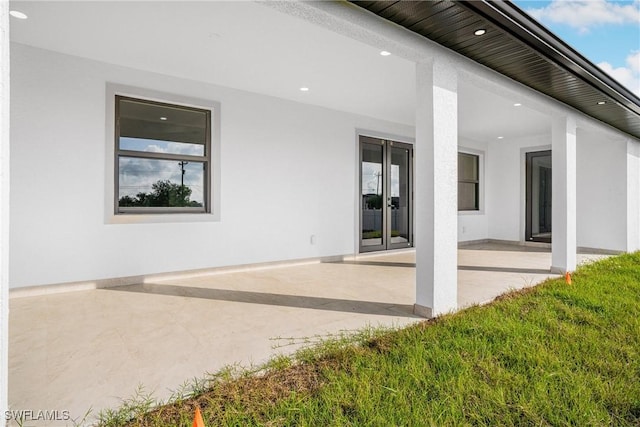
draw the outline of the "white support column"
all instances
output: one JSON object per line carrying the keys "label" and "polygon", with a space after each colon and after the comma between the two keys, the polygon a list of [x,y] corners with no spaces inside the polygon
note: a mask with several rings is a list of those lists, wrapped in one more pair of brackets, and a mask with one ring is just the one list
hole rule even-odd
{"label": "white support column", "polygon": [[0,415],[4,416],[5,412],[8,408],[8,324],[9,314],[8,293],[9,239],[9,130],[10,126],[9,115],[10,104],[9,99],[10,76],[9,55],[10,46],[9,19],[9,2],[2,0],[0,4]]}
{"label": "white support column", "polygon": [[575,270],[576,266],[577,251],[576,228],[576,124],[574,116],[554,118],[552,124],[552,260],[551,272],[563,274]]}
{"label": "white support column", "polygon": [[640,249],[640,142],[630,139],[626,140],[627,153],[626,157],[627,179],[627,183],[626,198],[627,202],[626,223],[627,221],[626,230],[627,239],[625,251],[629,252],[633,252]]}
{"label": "white support column", "polygon": [[417,84],[416,139],[414,152],[415,166],[415,189],[414,193],[416,264],[416,302],[414,308],[414,313],[428,318],[457,309],[457,160],[458,138],[457,72],[454,66],[443,59],[437,59],[430,63],[419,63],[416,68]]}

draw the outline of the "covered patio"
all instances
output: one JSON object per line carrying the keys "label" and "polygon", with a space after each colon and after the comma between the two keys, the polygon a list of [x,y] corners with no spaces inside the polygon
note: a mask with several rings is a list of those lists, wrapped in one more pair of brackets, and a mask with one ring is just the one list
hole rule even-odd
{"label": "covered patio", "polygon": [[[463,47],[440,43],[434,35],[401,28],[403,16],[419,16],[400,1],[393,25],[384,15],[388,1],[369,5],[369,10],[348,2],[19,2],[29,19],[11,22],[10,37],[2,37],[0,47],[7,58],[11,48],[11,103],[7,93],[2,99],[1,355],[10,354],[0,377],[0,408],[69,411],[72,418],[117,405],[142,383],[146,391],[163,400],[184,381],[228,365],[262,363],[279,352],[291,352],[307,340],[368,326],[402,326],[474,304],[486,303],[509,289],[528,287],[596,255],[575,255],[579,248],[600,248],[603,252],[633,251],[640,247],[639,105],[605,79],[587,78],[589,64],[573,63],[571,54],[557,64],[527,38],[514,38],[506,22],[454,2],[418,2],[424,13],[448,13],[459,28],[440,19],[423,19],[438,23]],[[406,200],[405,245],[416,249],[361,255],[363,240],[380,233],[380,249],[399,236],[386,219],[384,230],[367,230],[361,217],[364,197],[375,198],[381,220],[400,210],[401,193]],[[198,165],[195,205],[125,206],[129,192],[145,195],[153,185],[167,181],[184,193],[185,164]],[[559,72],[541,88],[467,53],[465,45],[477,52],[503,54],[496,48],[527,53],[514,58]],[[382,152],[392,152],[391,143],[416,153],[406,154],[401,192],[390,191],[400,168],[387,158],[375,177],[375,194],[366,187],[362,138],[378,139]],[[204,140],[193,143],[171,133],[185,124],[165,113],[187,111],[205,117],[198,128]],[[542,215],[553,221],[553,243],[529,247],[532,226]],[[585,92],[584,105],[544,91],[562,81]],[[123,132],[121,123],[127,120],[173,131],[150,139],[150,135]],[[553,159],[537,167],[546,171],[536,179],[528,173],[529,154],[553,151]],[[125,185],[125,166],[132,158],[154,166],[130,174],[145,178],[135,185]],[[474,159],[472,178],[460,176],[460,153]],[[140,139],[162,144],[127,148],[125,138]],[[8,4],[0,8],[1,28],[9,35]],[[471,197],[470,209],[461,209],[458,197],[461,187]],[[121,106],[137,104],[146,113],[137,118]],[[169,142],[198,152],[166,152]],[[551,191],[552,205],[530,203]],[[8,91],[9,65],[4,67],[0,83]]]}
{"label": "covered patio", "polygon": [[[101,409],[117,407],[124,398],[131,397],[139,385],[159,399],[166,399],[186,381],[237,363],[245,366],[263,363],[276,354],[291,352],[306,342],[368,326],[399,327],[423,320],[412,313],[415,294],[415,250],[406,250],[380,254],[359,256],[335,262],[276,265],[149,281],[141,284],[91,290],[12,298],[10,315],[9,402],[11,408],[46,408],[70,411],[71,418],[82,418],[90,408],[94,417]],[[553,275],[549,271],[551,252],[546,248],[489,243],[467,245],[458,250],[458,306],[486,303],[507,290],[531,286]],[[578,255],[580,263],[603,255]]]}

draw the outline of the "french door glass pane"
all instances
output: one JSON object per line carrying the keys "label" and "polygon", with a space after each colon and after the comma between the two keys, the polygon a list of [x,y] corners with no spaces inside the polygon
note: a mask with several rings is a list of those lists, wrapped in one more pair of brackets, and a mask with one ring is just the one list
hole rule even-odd
{"label": "french door glass pane", "polygon": [[384,183],[383,170],[383,151],[384,147],[382,145],[362,144],[361,184],[362,194],[362,246],[382,245],[383,219],[383,208],[384,204],[383,195],[383,187]]}
{"label": "french door glass pane", "polygon": [[531,223],[532,225],[531,233],[533,238],[550,238],[551,234],[551,184],[551,155],[547,156],[541,156],[533,157],[531,166],[532,176],[532,207],[531,211],[532,219]]}
{"label": "french door glass pane", "polygon": [[409,190],[410,171],[409,167],[410,155],[408,149],[395,147],[391,147],[390,189],[391,205],[391,232],[390,239],[391,243],[404,243],[409,242],[409,225],[410,215]]}

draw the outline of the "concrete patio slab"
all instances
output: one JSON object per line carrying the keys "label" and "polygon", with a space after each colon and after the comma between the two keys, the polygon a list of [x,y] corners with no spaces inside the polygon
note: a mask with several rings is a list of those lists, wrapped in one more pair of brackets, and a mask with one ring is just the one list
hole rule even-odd
{"label": "concrete patio slab", "polygon": [[[422,320],[412,314],[415,288],[415,251],[359,256],[350,261],[291,266],[160,281],[127,286],[10,299],[9,403],[12,410],[68,411],[71,418],[80,419],[91,408],[94,415],[101,409],[119,406],[122,398],[130,397],[139,384],[158,398],[165,399],[185,381],[236,363],[244,365],[263,363],[275,354],[292,352],[297,347],[288,343],[302,341],[307,337],[325,336],[368,326],[403,326]],[[551,256],[548,250],[505,245],[485,244],[468,246],[459,250],[458,301],[460,307],[489,301],[505,291],[530,286],[552,276],[549,272]],[[39,422],[33,426],[55,426],[72,425],[67,421]],[[599,257],[580,255],[581,262]]]}

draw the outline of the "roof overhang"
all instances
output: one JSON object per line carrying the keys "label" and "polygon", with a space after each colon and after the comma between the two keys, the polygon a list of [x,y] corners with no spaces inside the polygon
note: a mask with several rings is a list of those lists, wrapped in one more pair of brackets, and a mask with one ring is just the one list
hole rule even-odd
{"label": "roof overhang", "polygon": [[[352,1],[357,5],[459,53],[510,78],[530,87],[626,133],[640,139],[640,99],[509,1],[491,1],[485,0],[463,1],[437,0],[429,1]],[[474,36],[474,31],[481,28],[487,31],[483,36]]]}

